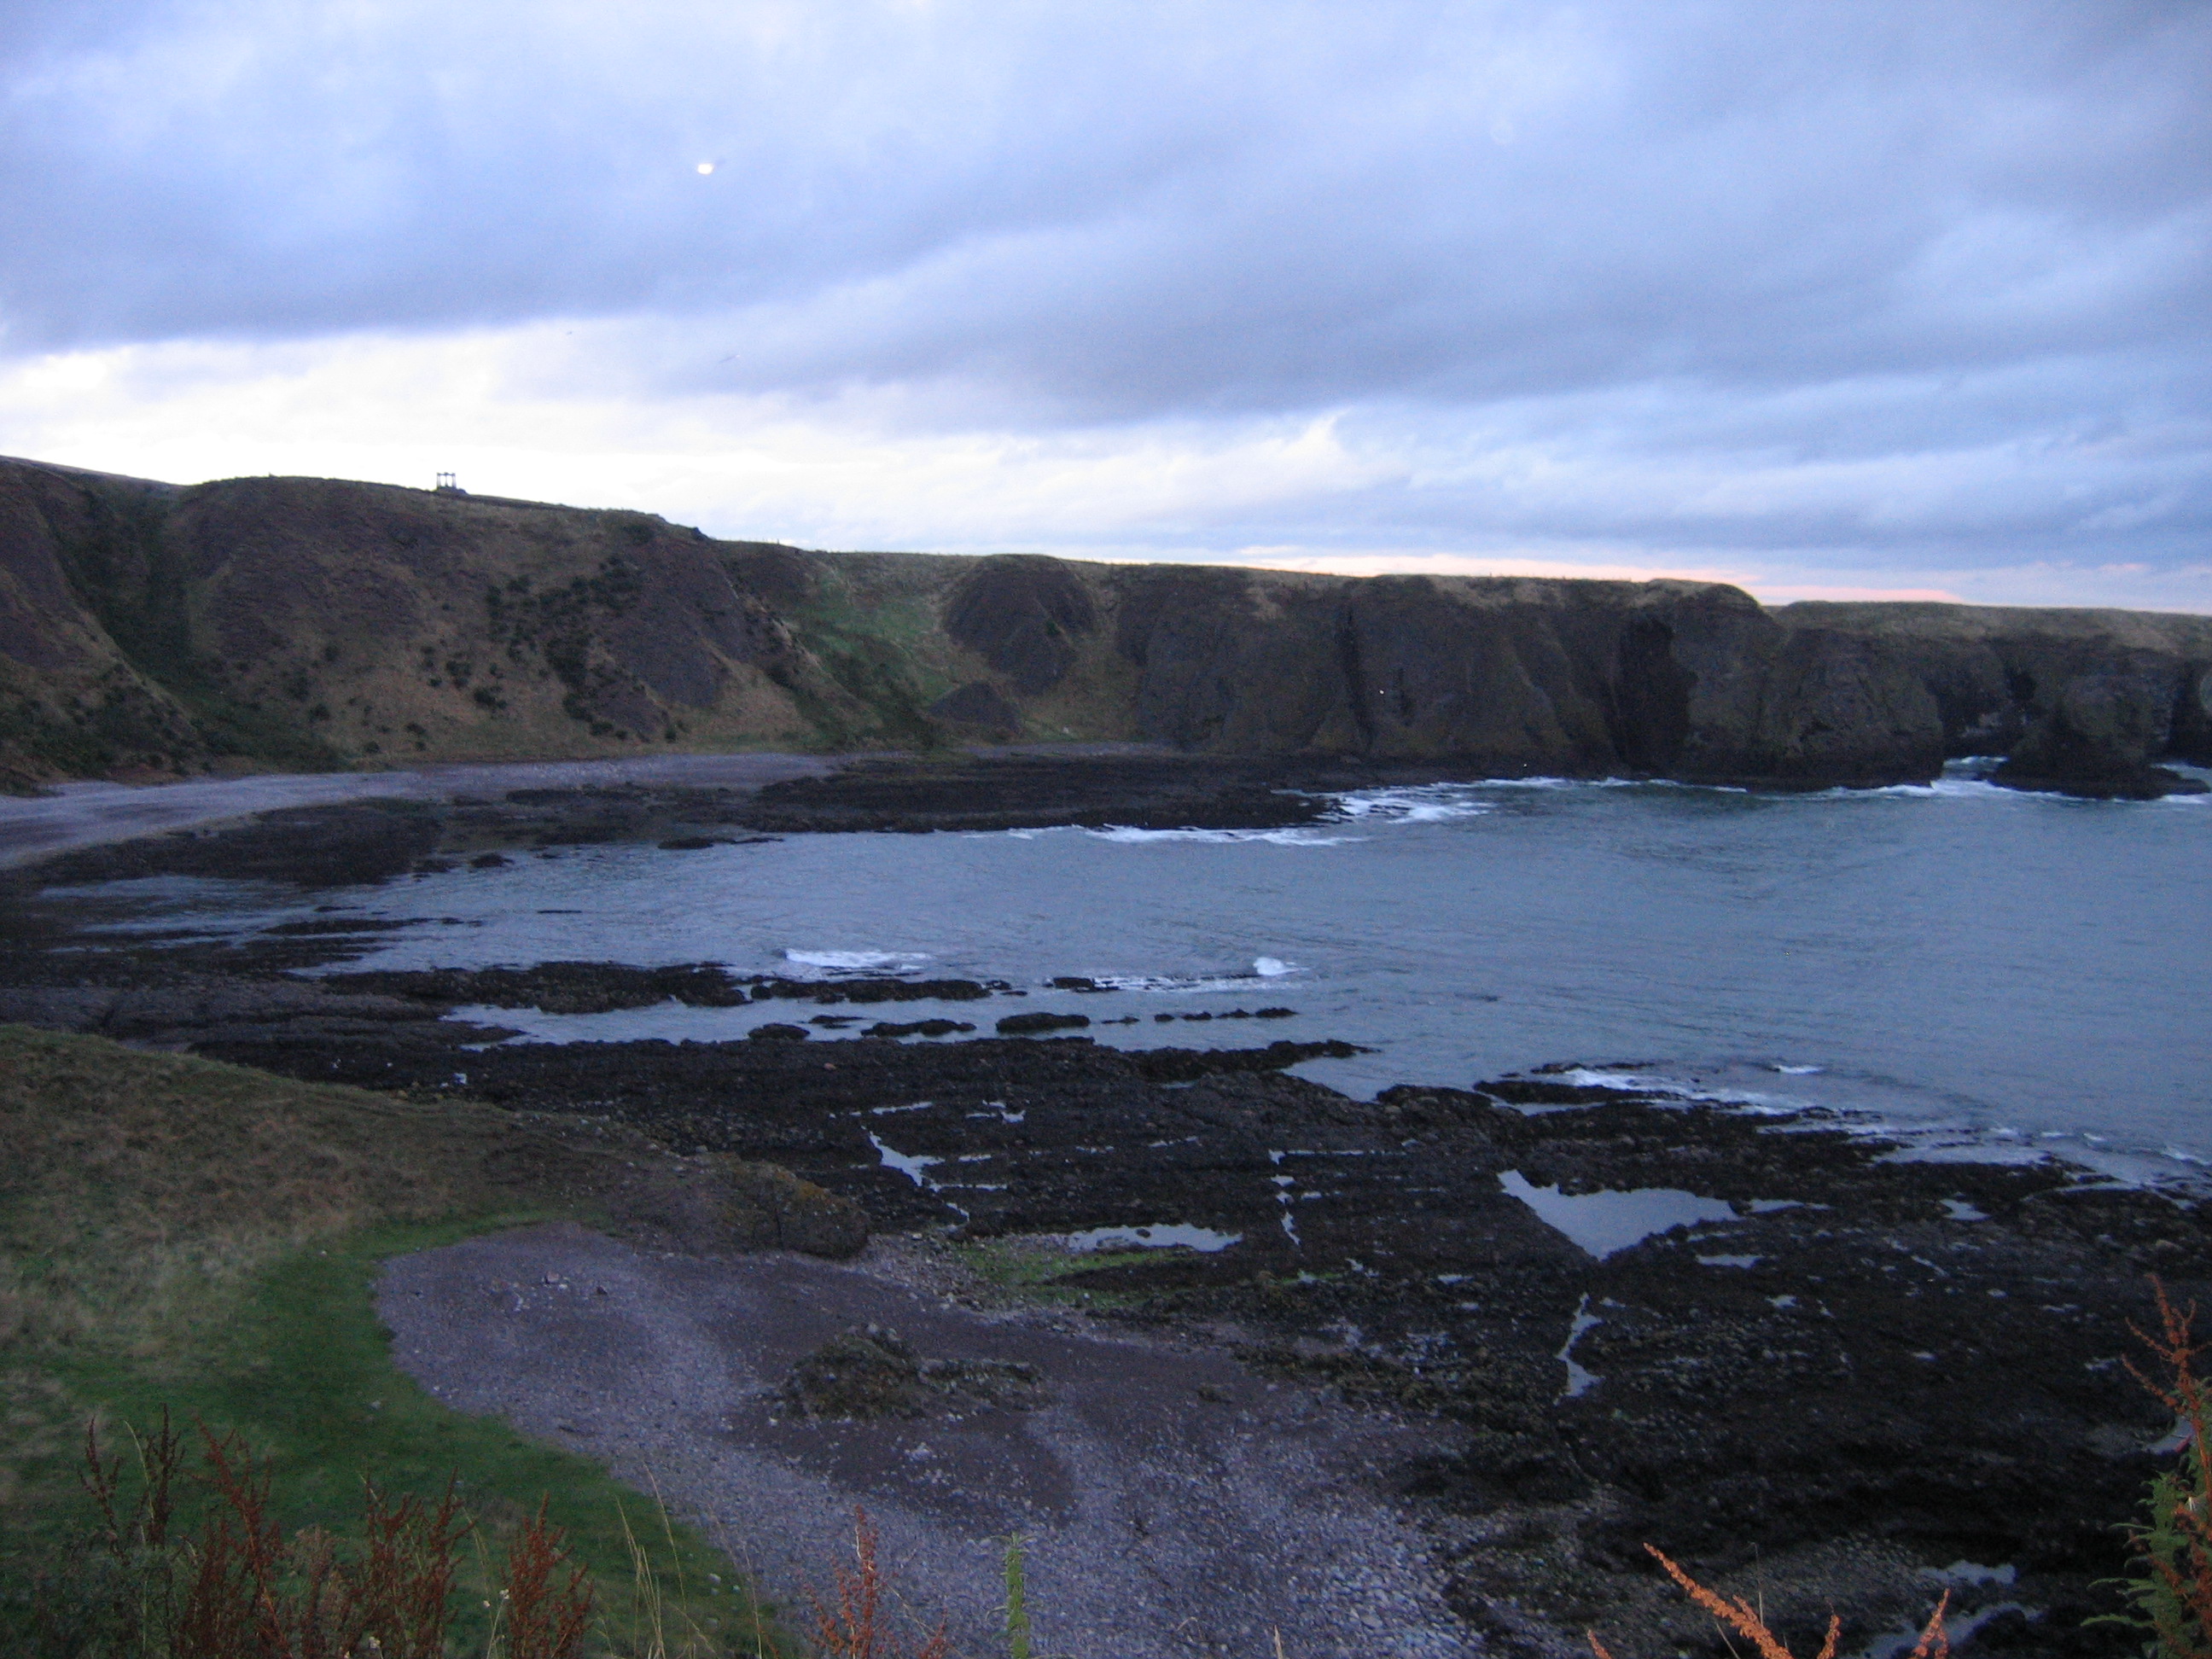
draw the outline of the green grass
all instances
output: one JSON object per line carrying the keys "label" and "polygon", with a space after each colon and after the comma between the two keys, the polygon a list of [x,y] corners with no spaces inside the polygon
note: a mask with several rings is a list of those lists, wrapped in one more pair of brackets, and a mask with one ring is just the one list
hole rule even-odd
{"label": "green grass", "polygon": [[[375,1228],[285,1257],[254,1279],[222,1331],[211,1336],[187,1374],[152,1375],[109,1353],[71,1355],[53,1368],[74,1403],[142,1430],[168,1407],[177,1419],[242,1435],[273,1480],[273,1510],[287,1532],[313,1525],[349,1536],[359,1520],[364,1478],[386,1491],[436,1498],[452,1478],[487,1540],[501,1540],[544,1495],[553,1522],[568,1531],[571,1553],[589,1567],[618,1624],[633,1571],[624,1525],[648,1544],[672,1601],[709,1633],[740,1637],[746,1609],[732,1565],[689,1527],[667,1524],[652,1496],[623,1487],[594,1462],[525,1438],[496,1419],[461,1416],[429,1396],[392,1364],[389,1335],[373,1309],[372,1287],[384,1257],[454,1242],[518,1217]],[[58,1558],[84,1511],[68,1498],[77,1462],[73,1449],[21,1468],[35,1489],[58,1500],[41,1505],[30,1532],[41,1553]],[[465,1609],[456,1626],[465,1646],[483,1629],[482,1608]],[[733,1593],[709,1596],[710,1574]]]}
{"label": "green grass", "polygon": [[460,1416],[426,1394],[397,1368],[372,1296],[383,1259],[547,1215],[589,1215],[588,1199],[549,1180],[534,1191],[486,1173],[547,1133],[482,1105],[416,1105],[355,1090],[301,1085],[187,1057],[140,1054],[106,1042],[0,1027],[0,1632],[23,1615],[34,1575],[66,1559],[90,1516],[76,1480],[86,1419],[99,1416],[118,1447],[169,1409],[179,1424],[240,1434],[272,1478],[275,1512],[287,1530],[315,1524],[346,1534],[360,1516],[362,1480],[434,1498],[453,1477],[489,1541],[499,1542],[544,1497],[621,1629],[633,1572],[628,1534],[650,1544],[671,1614],[738,1642],[749,1624],[738,1574],[692,1529],[667,1523],[653,1497],[623,1489],[595,1463],[525,1438],[498,1420]]}
{"label": "green grass", "polygon": [[1156,1263],[1176,1254],[1176,1250],[1059,1251],[1030,1237],[1014,1240],[988,1239],[963,1243],[954,1248],[975,1274],[1004,1290],[1033,1302],[1097,1309],[1137,1305],[1148,1298],[1144,1292],[1086,1288],[1082,1281],[1089,1274],[1126,1266]]}
{"label": "green grass", "polygon": [[833,567],[824,570],[817,593],[789,612],[795,635],[843,691],[867,711],[867,719],[855,721],[809,690],[786,687],[832,749],[876,740],[925,750],[942,746],[945,736],[926,714],[926,706],[954,688],[945,644],[931,607],[916,596],[857,592],[849,574]]}

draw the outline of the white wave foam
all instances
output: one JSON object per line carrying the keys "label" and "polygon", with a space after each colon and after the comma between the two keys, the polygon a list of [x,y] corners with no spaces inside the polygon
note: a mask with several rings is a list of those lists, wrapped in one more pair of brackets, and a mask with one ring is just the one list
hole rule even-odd
{"label": "white wave foam", "polygon": [[1093,976],[1096,984],[1119,991],[1145,993],[1228,992],[1251,989],[1252,982],[1250,976],[1103,975]]}
{"label": "white wave foam", "polygon": [[928,953],[866,951],[810,951],[787,948],[781,952],[785,960],[798,965],[832,972],[889,971],[893,973],[911,971],[932,959]]}
{"label": "white wave foam", "polygon": [[1146,993],[1252,992],[1259,983],[1304,973],[1301,965],[1270,957],[1255,957],[1249,973],[1180,975],[1097,975],[1091,977],[1097,986],[1122,992]]}
{"label": "white wave foam", "polygon": [[1365,838],[1354,836],[1328,836],[1309,829],[1237,830],[1198,829],[1149,830],[1121,825],[1084,831],[1094,838],[1122,844],[1177,843],[1230,844],[1255,842],[1289,847],[1331,847]]}
{"label": "white wave foam", "polygon": [[1810,792],[1802,799],[1822,800],[1847,800],[1883,797],[1934,799],[2018,799],[2025,794],[2035,794],[2045,792],[2026,792],[1990,783],[1978,775],[1948,773],[1926,784],[1899,784],[1865,788],[1836,787]]}
{"label": "white wave foam", "polygon": [[1524,777],[1497,777],[1423,786],[1407,786],[1345,792],[1334,797],[1338,818],[1355,822],[1371,819],[1389,823],[1431,823],[1480,817],[1497,811],[1497,803],[1483,797],[1501,791],[1561,792],[1589,789],[1681,789],[1740,794],[1756,793],[1745,786],[1710,784],[1662,778],[1573,778],[1546,775]]}
{"label": "white wave foam", "polygon": [[[2212,1191],[2212,1158],[2178,1146],[2116,1147],[2109,1137],[2075,1128],[2033,1132],[1948,1115],[1934,1119],[1899,1115],[1871,1105],[1826,1103],[1816,1097],[1718,1086],[1644,1065],[1588,1066],[1539,1073],[1544,1079],[1633,1093],[1648,1091],[1661,1097],[1660,1104],[1678,1101],[1719,1106],[1751,1115],[1789,1117],[1812,1111],[1806,1125],[1838,1130],[1853,1137],[1893,1143],[1877,1157],[1881,1162],[2033,1164],[2055,1157],[2119,1185],[2192,1193]],[[1771,1064],[1763,1068],[1798,1077],[1816,1073]]]}
{"label": "white wave foam", "polygon": [[1370,819],[1394,823],[1437,823],[1483,816],[1495,810],[1492,805],[1470,797],[1465,785],[1436,785],[1347,792],[1335,797],[1335,811],[1340,817],[1353,821]]}
{"label": "white wave foam", "polygon": [[1784,1113],[1802,1111],[1814,1103],[1747,1090],[1714,1090],[1667,1076],[1632,1070],[1578,1067],[1551,1075],[1574,1086],[1607,1088],[1624,1091],[1659,1093],[1700,1103],[1725,1104],[1751,1112]]}
{"label": "white wave foam", "polygon": [[[1939,776],[1926,785],[1902,784],[1862,790],[1838,788],[1814,792],[1812,799],[1832,799],[1886,796],[1962,800],[1970,799],[2019,801],[2024,799],[2067,802],[2077,799],[2056,790],[2016,788],[1989,781],[1987,775],[2003,763],[2003,756],[1971,757],[1949,762]],[[2120,805],[2203,806],[2212,803],[2212,796],[2176,793],[2149,802],[2116,802]],[[2206,770],[2168,761],[2160,763],[2185,775],[2212,782]]]}

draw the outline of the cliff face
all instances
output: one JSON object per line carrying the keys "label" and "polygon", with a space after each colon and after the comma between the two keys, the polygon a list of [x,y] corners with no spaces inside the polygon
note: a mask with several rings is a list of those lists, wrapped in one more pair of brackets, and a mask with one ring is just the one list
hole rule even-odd
{"label": "cliff face", "polygon": [[1306,750],[1401,760],[1462,758],[1501,771],[1639,772],[1700,780],[1868,782],[1933,775],[1943,758],[1936,708],[1923,687],[1881,653],[1844,635],[1787,629],[1741,591],[1720,586],[1395,577],[1295,580],[1267,574],[1152,568],[1118,573],[1123,592],[1116,646],[1139,670],[1135,712],[1143,733],[1187,745],[1248,750]]}
{"label": "cliff face", "polygon": [[1949,754],[2004,754],[2016,779],[2122,793],[2158,787],[2153,763],[2166,755],[2212,762],[2212,619],[2105,611],[2042,611],[1935,605],[1798,605],[1772,611],[1723,585],[1402,577],[1351,579],[1212,567],[1112,566],[1033,557],[824,553],[710,538],[653,517],[323,480],[244,478],[185,489],[0,460],[0,768],[21,781],[251,767],[376,766],[436,760],[585,757],[657,749],[926,747],[984,739],[1147,739],[1219,752],[1361,757],[1502,772],[1644,773],[1692,780],[1814,785],[1925,780]]}
{"label": "cliff face", "polygon": [[2145,785],[2144,771],[2164,757],[2212,765],[2212,617],[2110,610],[1982,607],[1921,604],[1802,604],[1777,613],[1792,628],[1844,633],[1906,665],[1935,699],[1948,755],[2006,755],[2000,777],[2027,787],[2060,783],[2087,792],[2130,793]]}

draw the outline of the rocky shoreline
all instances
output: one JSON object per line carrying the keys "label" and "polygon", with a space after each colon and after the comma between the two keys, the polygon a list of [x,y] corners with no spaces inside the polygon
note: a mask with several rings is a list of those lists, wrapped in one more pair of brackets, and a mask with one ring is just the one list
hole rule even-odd
{"label": "rocky shoreline", "polygon": [[[1602,1625],[1616,1652],[1659,1654],[1704,1640],[1663,1608],[1639,1547],[1655,1541],[1708,1575],[1762,1585],[1778,1626],[1811,1630],[1834,1601],[1862,1641],[1920,1611],[1954,1564],[1962,1606],[1987,1612],[1968,1651],[2087,1655],[2134,1650],[2124,1632],[2079,1627],[2123,1563],[2112,1528],[2135,1510],[2167,1422],[2124,1370],[2155,1271],[2185,1298],[2212,1288],[2212,1229],[2193,1202],[2109,1183],[2065,1164],[1899,1162],[1894,1144],[1820,1113],[1759,1116],[1559,1071],[1348,1098],[1289,1070],[1331,1044],[1116,1049],[1065,1034],[990,1036],[995,1007],[1074,1012],[1083,984],[1072,977],[1010,1005],[999,982],[741,978],[712,964],[645,969],[617,963],[299,977],[357,958],[378,935],[348,916],[234,945],[86,931],[119,913],[103,884],[163,874],[242,876],[317,888],[601,839],[660,843],[805,830],[1085,822],[1071,812],[1309,822],[1316,776],[1117,757],[1072,774],[1048,767],[982,806],[972,762],[911,785],[873,770],[745,793],[659,788],[529,792],[495,801],[356,803],[81,851],[10,874],[0,890],[0,1018],[185,1049],[300,1078],[620,1121],[675,1151],[778,1165],[860,1206],[879,1234],[919,1235],[997,1294],[1233,1352],[1255,1373],[1329,1389],[1353,1405],[1450,1423],[1462,1449],[1389,1470],[1390,1486],[1423,1519],[1449,1603],[1494,1651],[1546,1651],[1553,1632]],[[585,1012],[674,998],[703,1006],[758,1000],[834,1010],[769,1042],[480,1046],[505,1034],[444,1018],[463,1005]],[[976,1036],[911,1042],[854,1024],[921,995],[975,1003]],[[1055,1242],[1097,1230],[1113,1247],[1081,1251]]]}

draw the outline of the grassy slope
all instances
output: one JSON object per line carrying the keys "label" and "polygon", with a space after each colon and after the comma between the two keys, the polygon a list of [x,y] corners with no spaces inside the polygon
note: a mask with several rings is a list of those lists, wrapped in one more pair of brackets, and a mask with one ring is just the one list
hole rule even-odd
{"label": "grassy slope", "polygon": [[[82,1522],[74,1461],[88,1413],[147,1424],[164,1404],[218,1431],[237,1428],[269,1459],[284,1522],[346,1528],[358,1510],[360,1478],[433,1495],[457,1474],[473,1513],[495,1534],[544,1495],[604,1586],[619,1589],[630,1576],[618,1504],[637,1522],[653,1515],[652,1502],[621,1489],[594,1464],[524,1439],[501,1423],[454,1415],[396,1370],[370,1296],[379,1260],[532,1214],[575,1213],[580,1200],[550,1182],[538,1192],[488,1173],[487,1152],[515,1150],[515,1121],[489,1107],[412,1104],[354,1090],[300,1085],[194,1058],[136,1052],[106,1042],[0,1026],[0,1405],[7,1423],[0,1471],[0,1583],[20,1589]],[[732,1569],[694,1535],[679,1529],[661,1555],[691,1587]]]}

